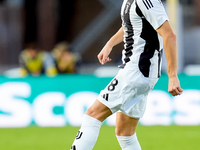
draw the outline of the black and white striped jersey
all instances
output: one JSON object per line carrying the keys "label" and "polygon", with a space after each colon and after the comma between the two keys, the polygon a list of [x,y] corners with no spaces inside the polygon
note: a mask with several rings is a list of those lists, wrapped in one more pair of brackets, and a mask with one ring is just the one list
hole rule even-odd
{"label": "black and white striped jersey", "polygon": [[124,31],[124,47],[122,59],[124,61],[122,66],[129,67],[139,67],[139,69],[145,77],[156,78],[160,77],[160,68],[161,58],[163,47],[162,37],[155,31],[167,20],[169,20],[168,17],[160,0],[124,0],[121,11],[122,24]]}

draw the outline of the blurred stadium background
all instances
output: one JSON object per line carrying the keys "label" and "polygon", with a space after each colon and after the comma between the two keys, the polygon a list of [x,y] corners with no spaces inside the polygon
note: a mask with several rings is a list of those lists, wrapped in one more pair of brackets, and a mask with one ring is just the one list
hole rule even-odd
{"label": "blurred stadium background", "polygon": [[[81,123],[81,119],[84,112],[92,103],[96,98],[101,89],[111,80],[118,70],[117,66],[120,62],[121,52],[123,44],[117,45],[111,55],[112,62],[103,67],[99,64],[96,56],[107,41],[121,26],[120,11],[122,0],[23,0],[0,0],[0,111],[0,150],[35,150],[46,149],[51,150],[58,149],[62,150],[69,149]],[[147,110],[143,119],[141,119],[137,130],[138,137],[144,150],[166,150],[173,149],[180,150],[199,149],[200,145],[199,143],[200,137],[198,133],[200,129],[200,35],[200,0],[163,0],[163,3],[169,15],[172,26],[178,37],[179,61],[179,77],[184,91],[183,95],[173,98],[168,94],[167,89],[166,61],[163,59],[163,65],[162,76],[155,88],[149,95]],[[62,41],[66,41],[70,43],[72,52],[79,53],[81,57],[76,74],[64,74],[53,77],[49,77],[45,75],[35,77],[29,76],[22,78],[17,77],[14,70],[19,67],[18,57],[27,42],[38,42],[38,46],[42,49],[50,52],[57,43]],[[113,115],[104,122],[95,150],[110,149],[120,149],[114,134],[115,116]]]}

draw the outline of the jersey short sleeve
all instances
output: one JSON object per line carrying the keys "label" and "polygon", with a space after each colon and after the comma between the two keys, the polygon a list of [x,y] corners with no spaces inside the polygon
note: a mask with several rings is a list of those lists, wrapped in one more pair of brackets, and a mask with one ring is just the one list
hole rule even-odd
{"label": "jersey short sleeve", "polygon": [[169,20],[168,16],[167,15],[163,5],[161,1],[159,0],[137,0],[136,2],[142,13],[148,22],[152,25],[155,30],[159,28],[165,21]]}

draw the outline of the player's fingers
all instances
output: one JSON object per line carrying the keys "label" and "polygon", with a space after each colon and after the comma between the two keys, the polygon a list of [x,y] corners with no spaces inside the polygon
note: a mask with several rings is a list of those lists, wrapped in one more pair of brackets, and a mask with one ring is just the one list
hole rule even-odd
{"label": "player's fingers", "polygon": [[172,90],[168,90],[169,93],[173,96],[175,96],[175,92]]}
{"label": "player's fingers", "polygon": [[104,65],[107,61],[107,57],[103,57],[102,61],[102,65]]}
{"label": "player's fingers", "polygon": [[183,89],[179,87],[177,88],[176,88],[169,90],[169,93],[174,96],[181,95],[183,90],[181,90]]}
{"label": "player's fingers", "polygon": [[110,62],[112,59],[111,60],[108,56],[107,61],[108,62]]}
{"label": "player's fingers", "polygon": [[102,64],[104,64],[112,60],[108,57],[103,57],[102,62]]}
{"label": "player's fingers", "polygon": [[173,96],[174,96],[178,95],[177,91],[173,88],[167,91],[172,95]]}
{"label": "player's fingers", "polygon": [[179,88],[175,88],[174,90],[175,96],[178,95],[182,94],[181,93],[178,89]]}
{"label": "player's fingers", "polygon": [[183,91],[184,90],[180,87],[178,87],[178,90],[181,94]]}

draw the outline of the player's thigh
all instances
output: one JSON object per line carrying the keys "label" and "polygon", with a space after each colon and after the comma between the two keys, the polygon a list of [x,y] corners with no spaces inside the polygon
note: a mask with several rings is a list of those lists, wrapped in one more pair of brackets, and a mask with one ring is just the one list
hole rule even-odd
{"label": "player's thigh", "polygon": [[98,100],[96,100],[92,106],[86,111],[86,114],[97,119],[102,122],[109,116],[112,114],[111,110],[106,106],[103,104]]}
{"label": "player's thigh", "polygon": [[116,117],[116,128],[115,133],[116,131],[116,135],[121,136],[131,136],[135,133],[136,129],[139,119],[136,119],[128,116],[121,112],[117,112]]}

